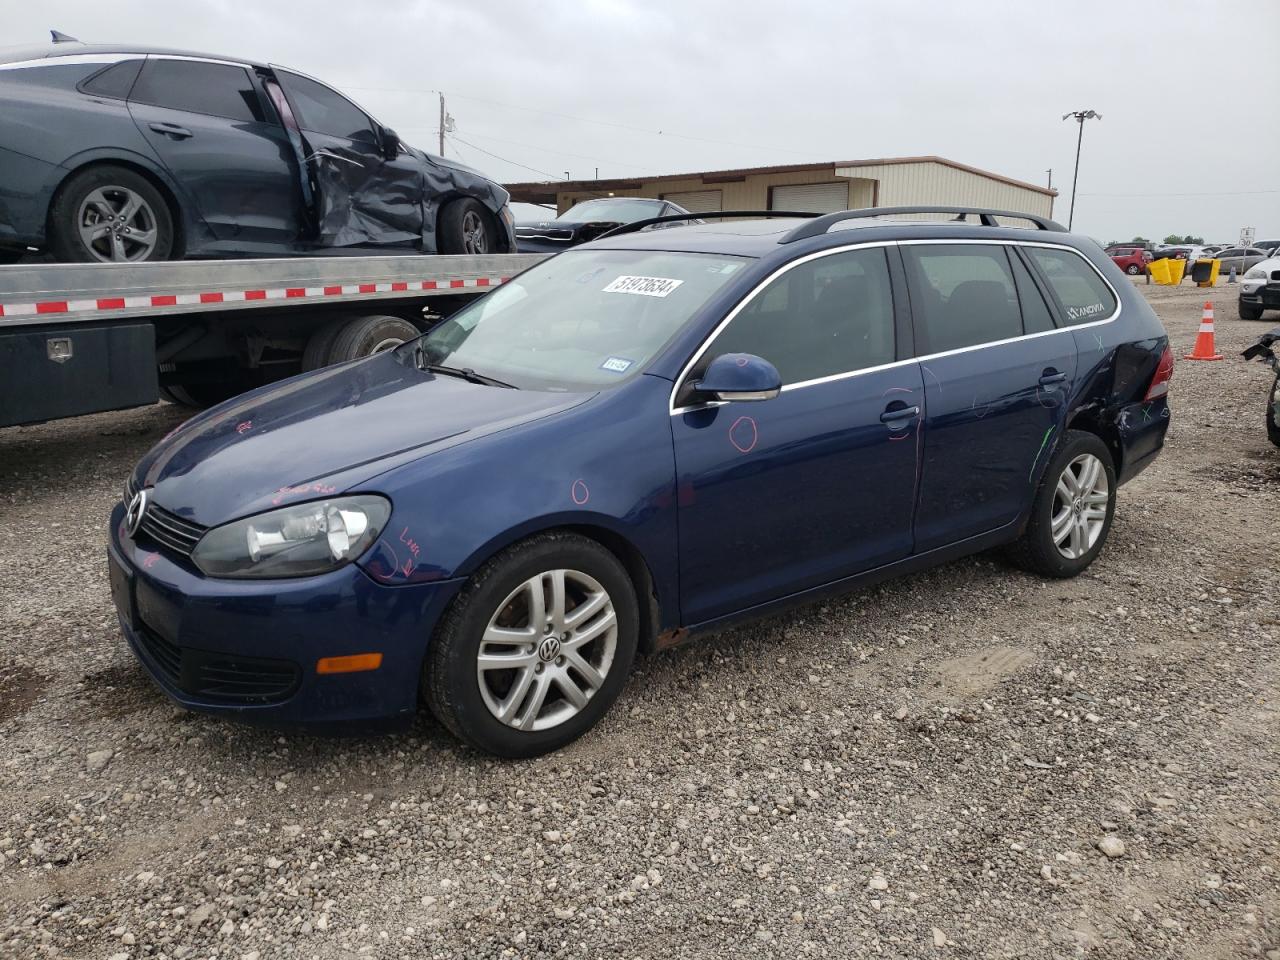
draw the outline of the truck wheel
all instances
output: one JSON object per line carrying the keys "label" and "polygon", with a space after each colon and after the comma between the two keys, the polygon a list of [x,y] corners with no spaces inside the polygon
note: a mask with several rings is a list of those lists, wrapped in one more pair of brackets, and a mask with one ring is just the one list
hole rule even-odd
{"label": "truck wheel", "polygon": [[1266,422],[1268,437],[1275,446],[1280,447],[1280,372],[1272,385],[1266,412]]}
{"label": "truck wheel", "polygon": [[253,388],[253,384],[242,378],[238,377],[231,381],[217,382],[198,382],[183,384],[171,384],[161,387],[161,395],[177,404],[195,409],[205,409],[232,398]]}
{"label": "truck wheel", "polygon": [[440,212],[437,223],[438,251],[445,254],[461,254],[480,255],[498,252],[499,248],[496,228],[492,216],[478,200],[465,198],[451,203]]}
{"label": "truck wheel", "polygon": [[352,321],[348,318],[341,318],[322,326],[311,335],[306,344],[302,357],[301,366],[303,371],[307,372],[322,368],[330,363],[329,358],[333,342],[346,324]]}
{"label": "truck wheel", "polygon": [[427,644],[421,690],[433,715],[456,736],[483,750],[508,758],[536,756],[565,746],[596,724],[617,698],[626,681],[638,644],[639,618],[635,589],[624,567],[611,552],[593,540],[567,532],[551,532],[517,543],[484,564],[471,578],[451,604]]}
{"label": "truck wheel", "polygon": [[169,259],[174,249],[173,217],[163,196],[147,179],[130,169],[112,165],[100,165],[87,168],[71,176],[60,188],[50,208],[50,245],[59,262],[143,262]]}
{"label": "truck wheel", "polygon": [[399,317],[374,315],[355,318],[348,321],[339,329],[328,350],[326,365],[368,357],[392,349],[419,336],[420,332],[414,325]]}
{"label": "truck wheel", "polygon": [[1240,319],[1254,321],[1261,319],[1263,314],[1263,308],[1247,305],[1242,301],[1238,301],[1238,315]]}

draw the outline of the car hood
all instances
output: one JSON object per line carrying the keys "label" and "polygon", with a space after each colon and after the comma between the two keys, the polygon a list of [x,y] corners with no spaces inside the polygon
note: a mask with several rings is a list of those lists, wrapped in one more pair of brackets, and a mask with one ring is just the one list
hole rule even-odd
{"label": "car hood", "polygon": [[133,482],[153,489],[153,502],[182,517],[208,527],[281,505],[352,490],[389,469],[447,447],[569,409],[592,396],[485,386],[422,371],[390,353],[296,377],[224,403],[187,422],[159,443],[140,464]]}
{"label": "car hood", "polygon": [[560,242],[567,245],[587,242],[621,225],[621,221],[588,221],[580,222],[552,221],[531,221],[517,224],[515,229],[517,238],[548,240]]}

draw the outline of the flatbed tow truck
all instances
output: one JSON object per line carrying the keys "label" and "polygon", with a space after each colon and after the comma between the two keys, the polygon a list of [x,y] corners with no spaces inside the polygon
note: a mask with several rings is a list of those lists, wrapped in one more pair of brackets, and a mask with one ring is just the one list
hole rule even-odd
{"label": "flatbed tow truck", "polygon": [[155,403],[161,398],[192,407],[208,406],[252,388],[296,373],[370,355],[417,336],[472,300],[546,257],[539,254],[494,254],[219,260],[137,263],[0,265],[0,428]]}

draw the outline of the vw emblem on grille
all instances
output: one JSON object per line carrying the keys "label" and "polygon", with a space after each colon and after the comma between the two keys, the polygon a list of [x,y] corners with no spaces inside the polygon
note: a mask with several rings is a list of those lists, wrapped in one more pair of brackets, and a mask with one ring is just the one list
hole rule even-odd
{"label": "vw emblem on grille", "polygon": [[126,531],[131,539],[136,537],[147,508],[148,496],[148,489],[141,489],[132,498],[126,508],[125,523]]}
{"label": "vw emblem on grille", "polygon": [[543,640],[538,648],[538,655],[541,660],[545,662],[550,662],[556,659],[560,655],[561,644],[560,640],[554,636],[550,636]]}

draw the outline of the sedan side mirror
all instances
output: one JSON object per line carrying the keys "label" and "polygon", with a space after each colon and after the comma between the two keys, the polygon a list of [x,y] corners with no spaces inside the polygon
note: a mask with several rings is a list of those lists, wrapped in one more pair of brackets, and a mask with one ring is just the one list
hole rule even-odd
{"label": "sedan side mirror", "polygon": [[771,399],[778,396],[782,386],[780,374],[772,363],[758,356],[744,353],[730,353],[717,356],[707,368],[701,380],[692,385],[698,393],[719,401],[757,401]]}
{"label": "sedan side mirror", "polygon": [[400,151],[400,139],[397,133],[392,129],[383,127],[380,132],[380,144],[383,155],[387,160],[392,160],[396,158]]}

